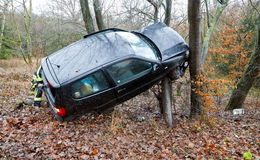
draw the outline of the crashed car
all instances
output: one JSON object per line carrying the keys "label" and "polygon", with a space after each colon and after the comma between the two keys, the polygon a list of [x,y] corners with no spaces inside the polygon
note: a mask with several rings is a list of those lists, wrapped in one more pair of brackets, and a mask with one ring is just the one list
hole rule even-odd
{"label": "crashed car", "polygon": [[127,31],[113,28],[100,31],[86,36],[82,39],[42,59],[42,68],[41,73],[44,84],[44,90],[50,107],[56,119],[60,121],[68,120],[88,112],[96,110],[104,110],[115,105],[123,102],[147,90],[157,83],[163,78],[173,72],[172,78],[175,79],[183,75],[188,64],[188,47],[183,38],[175,31],[162,23],[156,23],[136,31]]}

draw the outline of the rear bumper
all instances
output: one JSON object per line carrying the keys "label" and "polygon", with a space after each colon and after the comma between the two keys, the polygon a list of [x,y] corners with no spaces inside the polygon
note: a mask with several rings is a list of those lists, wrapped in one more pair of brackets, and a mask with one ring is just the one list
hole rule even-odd
{"label": "rear bumper", "polygon": [[42,71],[41,73],[44,85],[44,92],[49,104],[54,107],[55,105],[55,98],[52,94],[46,78],[44,72]]}
{"label": "rear bumper", "polygon": [[61,122],[64,121],[64,117],[61,116],[56,113],[55,106],[55,98],[52,93],[49,85],[48,84],[47,80],[43,71],[41,73],[44,85],[44,92],[48,102],[48,107],[50,107],[51,111],[57,120]]}

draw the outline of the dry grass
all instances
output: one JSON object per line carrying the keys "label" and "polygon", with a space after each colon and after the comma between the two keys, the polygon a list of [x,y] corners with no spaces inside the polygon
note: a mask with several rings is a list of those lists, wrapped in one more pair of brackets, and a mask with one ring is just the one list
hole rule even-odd
{"label": "dry grass", "polygon": [[21,59],[15,58],[17,59],[1,60],[0,58],[0,74],[5,73],[15,73],[32,74],[39,66],[39,61],[38,59],[34,59],[32,64],[30,65],[26,64],[23,59]]}

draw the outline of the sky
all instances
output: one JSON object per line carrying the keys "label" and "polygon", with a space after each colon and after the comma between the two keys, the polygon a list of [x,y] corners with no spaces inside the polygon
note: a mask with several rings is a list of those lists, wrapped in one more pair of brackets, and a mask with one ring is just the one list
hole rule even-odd
{"label": "sky", "polygon": [[40,14],[42,10],[43,11],[46,10],[47,6],[46,6],[48,1],[51,1],[49,0],[32,0],[33,12],[36,14]]}
{"label": "sky", "polygon": [[[47,4],[50,3],[51,3],[52,0],[32,0],[33,10],[34,13],[36,14],[40,14],[43,12],[41,11],[46,11],[48,8]],[[189,0],[173,0],[173,8],[183,10],[183,9],[186,10],[187,6],[187,1]],[[113,1],[118,2],[115,4],[120,4],[120,1],[123,2],[120,0],[105,0],[108,1]],[[145,1],[147,0],[142,0]],[[175,7],[174,5],[175,3]]]}

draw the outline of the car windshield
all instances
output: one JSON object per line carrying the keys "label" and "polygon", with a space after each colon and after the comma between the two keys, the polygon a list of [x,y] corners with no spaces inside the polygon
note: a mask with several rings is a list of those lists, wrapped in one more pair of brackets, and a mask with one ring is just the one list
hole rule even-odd
{"label": "car windshield", "polygon": [[149,43],[148,43],[143,39],[134,34],[129,32],[125,32],[119,31],[120,32],[115,32],[119,35],[130,44],[132,49],[134,50],[135,54],[146,58],[156,60],[158,59],[156,55],[155,50],[151,47]]}

